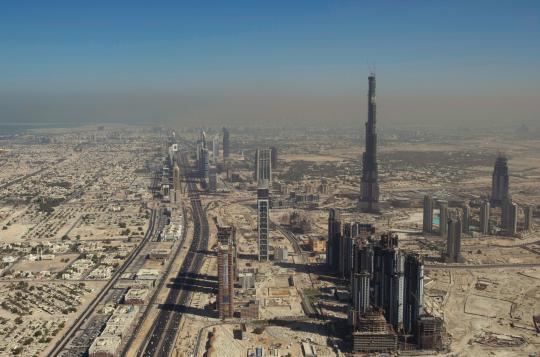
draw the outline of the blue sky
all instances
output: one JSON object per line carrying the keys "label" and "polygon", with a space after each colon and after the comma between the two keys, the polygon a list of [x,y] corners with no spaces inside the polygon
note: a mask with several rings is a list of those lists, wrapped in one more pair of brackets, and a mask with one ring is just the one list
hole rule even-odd
{"label": "blue sky", "polygon": [[[365,97],[367,73],[376,67],[381,97],[386,95],[390,103],[410,102],[411,110],[432,95],[444,114],[476,97],[490,108],[479,117],[486,118],[500,112],[502,122],[504,113],[496,109],[497,99],[509,96],[522,107],[521,121],[539,120],[540,76],[540,1],[288,1],[6,1],[0,2],[0,103],[8,104],[0,118],[4,122],[17,118],[31,121],[54,120],[55,112],[63,121],[76,116],[78,108],[88,118],[94,113],[106,120],[129,120],[129,111],[123,113],[109,96],[124,97],[134,95],[152,102],[156,107],[170,96],[180,95],[189,106],[165,104],[164,120],[185,116],[195,120],[211,119],[225,122],[237,116],[253,117],[258,115],[256,108],[247,108],[244,114],[229,109],[254,96],[266,111],[281,103],[290,104],[292,119],[310,119],[310,101],[327,103],[338,120],[347,120],[355,111],[355,102]],[[100,95],[108,97],[110,110],[91,111],[88,106],[99,106]],[[62,102],[76,93],[79,106]],[[21,113],[21,100],[22,95],[32,104]],[[437,108],[428,108],[424,120],[432,119]],[[474,107],[470,115],[473,121],[483,108]],[[405,120],[417,118],[423,114],[416,109]],[[85,94],[91,94],[92,104],[85,104]],[[397,113],[389,111],[388,116],[396,120]],[[48,101],[48,111],[39,110]],[[454,104],[443,98],[457,98]],[[278,113],[287,118],[287,110]],[[336,109],[345,106],[343,113]],[[217,114],[222,109],[222,120]]]}

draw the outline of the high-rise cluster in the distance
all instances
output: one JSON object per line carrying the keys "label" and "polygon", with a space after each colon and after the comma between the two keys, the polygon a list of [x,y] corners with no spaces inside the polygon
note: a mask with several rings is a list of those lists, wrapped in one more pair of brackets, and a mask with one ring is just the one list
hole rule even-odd
{"label": "high-rise cluster in the distance", "polygon": [[[448,208],[448,201],[440,200],[436,204],[432,196],[428,195],[424,196],[423,211],[423,232],[427,234],[437,233],[442,237],[447,237],[447,247],[445,257],[448,262],[460,262],[462,259],[460,255],[461,233],[468,234],[475,232],[483,235],[498,234],[509,236],[515,236],[520,232],[532,231],[533,205],[527,205],[521,210],[517,203],[513,202],[509,190],[508,159],[504,156],[499,154],[496,159],[492,177],[491,199],[480,202],[474,202],[474,208],[469,202],[464,202],[457,207]],[[435,206],[439,209],[438,216],[434,215]],[[520,211],[523,211],[523,219],[520,219]],[[477,213],[473,216],[473,209]],[[438,231],[434,227],[438,225]],[[497,216],[491,213],[499,214]]]}
{"label": "high-rise cluster in the distance", "polygon": [[201,130],[196,149],[197,172],[201,180],[206,186],[209,192],[218,192],[218,169],[221,170],[225,169],[228,173],[228,160],[230,153],[230,141],[229,130],[224,126],[222,136],[223,134],[222,146],[223,162],[220,162],[220,139],[219,134],[215,134],[211,140],[207,140],[207,136],[205,131]]}

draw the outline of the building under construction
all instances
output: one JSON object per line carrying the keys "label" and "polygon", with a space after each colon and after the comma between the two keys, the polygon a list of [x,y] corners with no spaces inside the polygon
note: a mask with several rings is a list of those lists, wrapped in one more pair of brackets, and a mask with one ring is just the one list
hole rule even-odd
{"label": "building under construction", "polygon": [[357,328],[353,333],[353,352],[389,352],[397,350],[397,336],[391,325],[388,324],[382,312],[378,310],[373,310],[362,314]]}
{"label": "building under construction", "polygon": [[220,319],[231,318],[234,316],[234,275],[235,270],[234,253],[233,254],[234,246],[231,244],[219,244],[218,249],[218,293],[217,306]]}
{"label": "building under construction", "polygon": [[[422,258],[418,255],[398,249],[398,238],[396,234],[385,233],[377,237],[372,229],[363,224],[345,224],[344,237],[349,236],[352,250],[350,279],[351,289],[348,321],[352,331],[354,352],[386,352],[398,349],[398,346],[414,347],[413,342],[418,347],[424,349],[439,349],[442,344],[442,320],[424,312],[423,295],[424,273]],[[343,255],[343,261],[347,257],[347,253]]]}

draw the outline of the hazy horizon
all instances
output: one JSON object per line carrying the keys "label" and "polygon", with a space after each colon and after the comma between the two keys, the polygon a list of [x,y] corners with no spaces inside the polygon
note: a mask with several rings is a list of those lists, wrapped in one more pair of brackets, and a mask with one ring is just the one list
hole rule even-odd
{"label": "hazy horizon", "polygon": [[540,122],[540,49],[536,42],[540,35],[540,3],[532,1],[494,3],[489,1],[440,3],[422,2],[362,4],[354,1],[330,2],[321,1],[277,2],[262,4],[242,1],[205,5],[188,2],[162,2],[153,6],[137,2],[95,2],[83,5],[65,1],[31,2],[0,4],[0,65],[3,75],[0,85],[0,123],[93,123],[112,122],[169,125],[221,125],[272,124],[332,126],[337,124],[362,127],[366,117],[367,76],[373,69],[377,74],[377,97],[380,123],[401,125],[478,126],[487,124],[509,126],[524,124],[535,126]]}

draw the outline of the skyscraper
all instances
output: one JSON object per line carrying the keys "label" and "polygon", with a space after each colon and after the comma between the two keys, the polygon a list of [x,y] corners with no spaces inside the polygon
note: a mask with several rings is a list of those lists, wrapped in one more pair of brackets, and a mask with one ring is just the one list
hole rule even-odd
{"label": "skyscraper", "polygon": [[448,212],[448,203],[445,201],[439,201],[439,233],[441,237],[445,237],[447,232]]}
{"label": "skyscraper", "polygon": [[259,259],[261,261],[268,261],[268,247],[269,225],[269,191],[268,187],[263,186],[258,188],[257,193],[258,231]]}
{"label": "skyscraper", "polygon": [[468,233],[470,230],[470,206],[466,203],[465,202],[462,208],[462,232],[464,233]]}
{"label": "skyscraper", "polygon": [[418,254],[407,254],[405,261],[405,281],[404,304],[404,329],[405,333],[410,334],[414,331],[417,320],[423,308],[424,267],[423,262]]}
{"label": "skyscraper", "polygon": [[234,264],[234,255],[233,250],[234,248],[232,244],[223,245],[219,243],[218,250],[218,294],[217,305],[220,319],[232,318],[234,314],[234,273],[235,269]]}
{"label": "skyscraper", "polygon": [[217,164],[219,157],[219,135],[217,134],[213,137],[212,144],[212,155],[213,161],[216,165]]}
{"label": "skyscraper", "polygon": [[365,211],[370,212],[375,212],[379,210],[379,195],[378,174],[377,151],[376,115],[376,84],[375,75],[371,74],[368,78],[369,87],[368,94],[368,119],[365,125],[365,151],[362,159],[363,167],[361,183],[361,191],[360,208]]}
{"label": "skyscraper", "polygon": [[494,207],[501,207],[506,200],[510,199],[509,190],[508,159],[503,155],[499,154],[496,160],[492,177],[492,184],[491,205]]}
{"label": "skyscraper", "polygon": [[504,232],[508,235],[513,235],[517,234],[517,220],[518,208],[517,204],[509,200],[505,200],[502,204],[502,220]]}
{"label": "skyscraper", "polygon": [[273,169],[277,169],[278,163],[278,151],[277,147],[274,146],[270,148],[271,152],[271,168]]}
{"label": "skyscraper", "polygon": [[173,172],[173,186],[176,191],[181,192],[181,179],[180,168],[177,162],[174,163]]}
{"label": "skyscraper", "polygon": [[531,205],[525,207],[524,212],[525,217],[524,222],[524,230],[527,231],[531,231],[533,227],[533,221],[534,207]]}
{"label": "skyscraper", "polygon": [[354,229],[354,223],[345,223],[343,226],[343,233],[340,240],[340,257],[338,266],[339,268],[339,276],[344,279],[349,279],[351,275],[352,264],[353,260],[354,248],[354,236],[355,238]]}
{"label": "skyscraper", "polygon": [[215,166],[210,166],[208,174],[208,188],[209,192],[217,192],[217,170]]}
{"label": "skyscraper", "polygon": [[423,211],[423,232],[426,233],[431,233],[433,230],[433,200],[431,196],[427,195],[424,196]]}
{"label": "skyscraper", "polygon": [[446,257],[447,261],[452,262],[459,262],[461,258],[461,245],[462,225],[461,221],[459,217],[451,217],[448,221],[447,240]]}
{"label": "skyscraper", "polygon": [[326,257],[326,262],[328,267],[335,273],[339,270],[340,250],[341,223],[339,213],[336,209],[330,209],[329,213],[328,224],[328,235]]}
{"label": "skyscraper", "polygon": [[206,179],[208,178],[209,170],[209,157],[208,150],[206,147],[202,147],[200,151],[200,156],[198,164],[199,164],[199,174],[201,178]]}
{"label": "skyscraper", "polygon": [[373,305],[383,308],[386,319],[389,323],[393,325],[396,330],[400,327],[403,321],[403,305],[404,283],[404,260],[403,253],[397,249],[397,235],[382,234],[380,242],[374,247],[373,270]]}
{"label": "skyscraper", "polygon": [[255,178],[259,186],[263,181],[267,181],[269,186],[271,184],[272,178],[271,153],[271,149],[257,149],[255,155]]}
{"label": "skyscraper", "polygon": [[228,158],[230,154],[230,142],[229,131],[227,128],[223,127],[223,156],[224,160]]}
{"label": "skyscraper", "polygon": [[370,283],[373,271],[373,249],[371,244],[365,239],[360,239],[355,242],[353,261],[353,273],[351,279],[351,298],[352,302],[349,319],[352,325],[355,325],[360,315],[364,314],[371,308],[370,299]]}
{"label": "skyscraper", "polygon": [[490,203],[486,201],[481,205],[480,212],[480,232],[484,235],[488,235],[490,231]]}
{"label": "skyscraper", "polygon": [[207,148],[206,135],[206,134],[204,130],[201,130],[200,137],[200,139],[199,139],[201,143],[202,147],[203,148]]}

